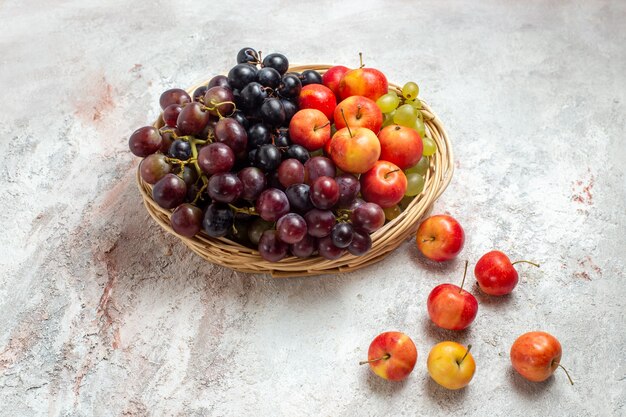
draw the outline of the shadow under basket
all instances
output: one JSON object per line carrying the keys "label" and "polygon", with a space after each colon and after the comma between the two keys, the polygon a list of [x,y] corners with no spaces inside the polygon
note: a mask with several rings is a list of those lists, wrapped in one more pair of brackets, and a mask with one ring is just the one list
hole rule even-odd
{"label": "shadow under basket", "polygon": [[[354,256],[347,252],[337,260],[328,260],[316,255],[305,259],[289,256],[278,262],[270,262],[263,259],[257,250],[242,245],[226,238],[212,238],[202,232],[191,238],[180,236],[173,231],[170,221],[171,211],[160,207],[152,200],[152,186],[144,182],[137,171],[137,182],[148,212],[161,227],[178,238],[193,251],[207,261],[241,272],[249,273],[270,274],[274,277],[285,277],[308,276],[349,272],[371,265],[381,260],[408,238],[414,235],[422,217],[429,213],[433,204],[446,188],[451,181],[454,169],[451,144],[441,122],[426,103],[422,102],[423,106],[422,113],[427,134],[437,143],[437,151],[430,159],[430,166],[425,178],[425,185],[422,193],[415,197],[400,215],[372,234],[372,249],[363,256]],[[331,65],[321,65],[290,66],[290,71],[300,72],[310,68],[323,74]],[[190,94],[201,85],[206,85],[207,81],[188,89]],[[400,93],[399,86],[390,83],[390,89]],[[154,127],[161,127],[163,123],[160,118],[154,123]]]}

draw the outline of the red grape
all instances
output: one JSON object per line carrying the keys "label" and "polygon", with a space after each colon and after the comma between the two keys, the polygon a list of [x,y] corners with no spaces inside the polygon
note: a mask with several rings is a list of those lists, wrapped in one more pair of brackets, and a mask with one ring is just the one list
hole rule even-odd
{"label": "red grape", "polygon": [[354,227],[362,229],[369,233],[372,233],[382,227],[385,221],[385,217],[383,209],[378,204],[367,202],[354,209],[351,216],[351,220]]}
{"label": "red grape", "polygon": [[245,167],[237,174],[243,185],[243,190],[241,196],[241,198],[251,201],[255,200],[266,187],[267,183],[266,177],[261,170],[255,167]]}
{"label": "red grape", "polygon": [[247,145],[247,133],[243,126],[234,119],[228,118],[222,118],[217,123],[215,127],[215,137],[216,141],[226,144],[232,149],[236,156],[240,156],[241,154],[245,153]]}
{"label": "red grape", "polygon": [[160,153],[167,154],[171,145],[175,139],[175,137],[181,135],[180,131],[178,129],[167,126],[163,126],[163,127],[159,129],[162,139],[162,143],[160,149]]}
{"label": "red grape", "polygon": [[215,76],[210,80],[208,84],[208,88],[211,88],[216,86],[225,87],[231,89],[231,88],[228,82],[228,78],[224,75],[218,75],[216,76]]}
{"label": "red grape", "polygon": [[254,246],[258,245],[260,239],[263,233],[267,230],[272,229],[273,225],[273,222],[269,222],[264,220],[260,218],[258,218],[252,222],[248,229],[248,237],[250,241]]}
{"label": "red grape", "polygon": [[296,243],[290,245],[290,252],[295,256],[301,258],[306,258],[312,255],[315,250],[316,250],[317,246],[317,240],[313,237],[307,234],[303,239]]}
{"label": "red grape", "polygon": [[352,254],[356,256],[361,256],[368,252],[371,248],[372,244],[372,240],[368,233],[360,229],[354,229],[353,237],[352,241],[348,247],[348,251]]}
{"label": "red grape", "polygon": [[191,102],[191,98],[187,92],[183,90],[178,88],[173,88],[175,89],[170,89],[162,93],[160,97],[160,104],[162,109],[164,109],[170,105],[175,104],[182,105]]}
{"label": "red grape", "polygon": [[129,148],[133,154],[140,157],[144,157],[153,154],[161,149],[162,143],[162,138],[159,130],[152,126],[146,126],[136,130],[129,138]]}
{"label": "red grape", "polygon": [[209,113],[215,116],[229,116],[234,110],[234,97],[232,91],[228,88],[220,86],[216,86],[208,89],[205,94],[204,101],[205,106],[210,107]]}
{"label": "red grape", "polygon": [[167,162],[165,154],[152,154],[143,159],[140,165],[140,175],[144,181],[150,184],[154,184],[157,182],[172,170],[172,166]]}
{"label": "red grape", "polygon": [[284,161],[279,165],[278,170],[278,180],[284,187],[288,187],[294,184],[298,184],[303,183],[304,179],[304,166],[301,162],[296,159],[291,158]]}
{"label": "red grape", "polygon": [[209,180],[208,187],[208,193],[212,200],[224,203],[231,203],[239,198],[243,190],[243,184],[234,173],[227,172],[213,175]]}
{"label": "red grape", "polygon": [[173,228],[175,232],[183,236],[192,237],[200,231],[202,227],[203,214],[201,209],[190,204],[185,203],[177,207],[172,214],[170,220]]}
{"label": "red grape", "polygon": [[300,214],[304,214],[314,208],[311,202],[310,197],[310,186],[306,184],[295,184],[288,187],[285,192],[290,204],[291,210]]}
{"label": "red grape", "polygon": [[338,206],[347,206],[355,199],[358,194],[360,190],[360,183],[358,179],[352,174],[344,173],[345,174],[338,175],[335,180],[339,188],[339,195]]}
{"label": "red grape", "polygon": [[204,130],[209,122],[210,114],[203,110],[203,104],[196,102],[192,102],[184,107],[180,113],[177,120],[177,127],[183,135],[198,135]]}
{"label": "red grape", "polygon": [[307,223],[308,234],[315,237],[323,237],[329,235],[336,221],[335,216],[332,211],[328,210],[313,209],[306,213],[304,217]]}
{"label": "red grape", "polygon": [[351,224],[342,222],[343,223],[338,223],[332,228],[331,235],[332,243],[339,248],[347,248],[353,240],[354,233],[353,228]]}
{"label": "red grape", "polygon": [[321,256],[327,259],[332,260],[338,259],[340,257],[345,253],[345,250],[334,245],[330,236],[319,238],[318,243],[318,251]]}
{"label": "red grape", "polygon": [[258,250],[263,259],[273,262],[278,262],[286,256],[288,252],[288,245],[280,240],[277,235],[277,232],[273,230],[266,230],[261,236],[258,246]]}
{"label": "red grape", "polygon": [[290,211],[290,207],[289,202],[284,192],[275,188],[269,188],[261,193],[256,201],[256,205],[255,205],[257,213],[266,221],[276,221],[281,217]]}
{"label": "red grape", "polygon": [[183,180],[175,174],[169,173],[159,180],[154,186],[152,190],[152,196],[154,201],[161,207],[167,209],[171,209],[183,203],[185,199],[187,191],[187,186]]}
{"label": "red grape", "polygon": [[312,183],[310,191],[310,197],[311,201],[316,208],[323,209],[330,209],[336,204],[339,198],[339,189],[337,184],[334,179],[326,176],[323,176],[318,178]]}
{"label": "red grape", "polygon": [[318,178],[322,176],[327,176],[333,178],[336,174],[336,168],[333,162],[328,158],[319,156],[308,159],[304,165],[305,169],[305,182],[310,185]]}
{"label": "red grape", "polygon": [[212,143],[200,149],[197,160],[198,164],[203,172],[207,173],[209,176],[217,173],[227,172],[231,170],[235,161],[235,155],[231,148],[222,143]]}
{"label": "red grape", "polygon": [[305,220],[299,215],[295,213],[288,213],[280,218],[277,223],[276,228],[279,238],[284,242],[290,244],[296,243],[303,239],[307,234],[307,225]]}

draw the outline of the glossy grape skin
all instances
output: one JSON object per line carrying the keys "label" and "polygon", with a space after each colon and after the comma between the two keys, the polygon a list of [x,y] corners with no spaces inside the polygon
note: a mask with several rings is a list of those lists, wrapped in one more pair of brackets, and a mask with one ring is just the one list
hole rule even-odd
{"label": "glossy grape skin", "polygon": [[254,246],[258,246],[261,236],[265,231],[273,228],[274,223],[266,221],[260,218],[256,218],[250,225],[248,228],[248,237],[250,241]]}
{"label": "glossy grape skin", "polygon": [[175,136],[180,136],[180,132],[178,129],[167,126],[164,126],[158,130],[161,136],[161,145],[159,151],[164,154],[167,153],[171,145],[175,139]]}
{"label": "glossy grape skin", "polygon": [[306,161],[305,165],[305,182],[310,185],[318,178],[322,176],[325,176],[333,178],[336,176],[336,168],[333,162],[328,158],[321,156],[315,156]]}
{"label": "glossy grape skin", "polygon": [[290,122],[293,117],[297,112],[299,110],[297,105],[293,102],[290,100],[283,98],[280,99],[280,100],[283,106],[283,108],[285,112],[285,120],[284,124],[286,125]]}
{"label": "glossy grape skin", "polygon": [[265,67],[260,69],[257,73],[257,82],[263,86],[268,88],[275,89],[279,86],[282,79],[281,75],[278,71],[273,68],[269,67]]}
{"label": "glossy grape skin", "polygon": [[256,80],[257,71],[258,71],[256,67],[250,64],[242,63],[238,64],[231,69],[228,74],[228,82],[230,86],[234,89],[241,90],[243,87],[252,82]]}
{"label": "glossy grape skin", "polygon": [[407,189],[404,196],[408,196],[412,197],[419,194],[423,191],[425,183],[424,177],[414,172],[406,174],[407,180]]}
{"label": "glossy grape skin", "polygon": [[209,122],[210,114],[203,110],[203,105],[197,102],[193,102],[185,106],[180,113],[177,120],[177,127],[182,135],[197,135],[202,132]]}
{"label": "glossy grape skin", "polygon": [[255,166],[266,172],[269,172],[277,169],[281,162],[281,156],[280,152],[276,146],[272,144],[266,144],[259,147],[256,153],[255,160]]}
{"label": "glossy grape skin", "polygon": [[400,101],[397,95],[392,93],[387,93],[377,99],[376,103],[380,110],[384,113],[389,113],[396,109],[399,105]]}
{"label": "glossy grape skin", "polygon": [[239,171],[237,175],[241,181],[243,186],[241,197],[246,200],[252,201],[256,199],[267,186],[266,178],[262,171],[258,168],[254,167],[247,167]]}
{"label": "glossy grape skin", "polygon": [[233,225],[234,217],[232,210],[225,204],[219,203],[212,203],[207,207],[202,224],[203,229],[210,237],[224,237],[229,233]]}
{"label": "glossy grape skin", "polygon": [[304,214],[314,208],[310,200],[310,186],[306,184],[293,184],[286,189],[285,193],[289,201],[291,210],[300,214]]}
{"label": "glossy grape skin", "polygon": [[434,140],[428,137],[423,137],[422,142],[423,140],[423,155],[426,156],[431,156],[435,154],[437,150],[437,148],[436,144]]}
{"label": "glossy grape skin", "polygon": [[261,123],[257,123],[249,127],[247,131],[248,141],[248,145],[250,149],[254,149],[267,144],[271,144],[271,136],[270,131],[268,127]]}
{"label": "glossy grape skin", "polygon": [[317,248],[317,240],[313,237],[307,234],[305,237],[298,242],[290,245],[289,250],[291,254],[297,257],[302,258],[307,258],[312,255]]}
{"label": "glossy grape skin", "polygon": [[177,234],[187,237],[192,237],[198,233],[202,229],[203,213],[201,209],[190,204],[186,203],[177,207],[172,214],[170,219],[172,227]]}
{"label": "glossy grape skin", "polygon": [[225,87],[220,86],[216,86],[208,89],[205,94],[204,101],[205,106],[209,108],[208,112],[214,116],[229,116],[234,110],[234,96],[231,90]]}
{"label": "glossy grape skin", "polygon": [[[291,141],[289,135],[288,129],[286,128],[280,128],[277,135],[275,136],[274,141],[275,146],[279,148],[286,148],[284,149],[280,149],[285,152],[287,147],[291,146]],[[290,158],[285,158],[288,159]]]}
{"label": "glossy grape skin", "polygon": [[282,97],[289,99],[297,99],[302,89],[302,84],[300,80],[297,75],[291,74],[285,74],[282,78],[281,82],[277,90],[278,94]]}
{"label": "glossy grape skin", "polygon": [[358,194],[360,190],[360,183],[358,179],[353,175],[348,173],[344,173],[339,175],[334,178],[339,188],[339,198],[337,204],[340,206],[347,206],[355,199]]}
{"label": "glossy grape skin", "polygon": [[358,256],[362,256],[370,250],[372,245],[372,241],[370,235],[366,232],[360,229],[354,229],[352,242],[350,244],[347,249],[353,255]]}
{"label": "glossy grape skin", "polygon": [[310,198],[314,206],[319,209],[330,209],[339,201],[339,188],[336,182],[332,177],[323,176],[316,179],[311,185]]}
{"label": "glossy grape skin", "polygon": [[172,127],[176,127],[177,120],[180,113],[183,107],[177,104],[172,104],[164,109],[162,116],[164,122],[166,126]]}
{"label": "glossy grape skin", "polygon": [[331,210],[321,210],[315,208],[306,213],[304,217],[307,223],[308,233],[310,235],[318,238],[328,236],[336,222],[335,216]]}
{"label": "glossy grape skin", "polygon": [[349,204],[345,206],[341,206],[342,209],[345,209],[353,211],[354,210],[358,207],[366,203],[365,202],[363,199],[357,197],[356,199],[355,199]]}
{"label": "glossy grape skin", "polygon": [[300,145],[291,145],[285,153],[285,158],[293,158],[298,160],[304,164],[311,158],[309,153],[307,149]]}
{"label": "glossy grape skin", "polygon": [[262,67],[268,67],[273,68],[278,71],[281,75],[285,74],[289,67],[289,63],[287,58],[283,55],[278,53],[272,53],[265,56],[262,62]]}
{"label": "glossy grape skin", "polygon": [[332,242],[332,238],[330,236],[326,236],[318,239],[318,251],[319,255],[326,259],[330,260],[334,260],[339,258],[345,253],[345,249],[339,248]]}
{"label": "glossy grape skin", "polygon": [[397,124],[406,127],[413,128],[415,124],[418,117],[418,112],[415,108],[408,104],[404,104],[397,108],[393,117],[393,121]]}
{"label": "glossy grape skin", "polygon": [[332,242],[336,247],[341,248],[347,248],[353,240],[354,232],[352,225],[348,223],[341,222],[336,224],[332,229],[330,234]]}
{"label": "glossy grape skin", "polygon": [[292,185],[297,184],[303,183],[304,179],[304,166],[301,162],[296,159],[286,159],[279,165],[277,173],[278,173],[278,179],[282,186],[286,188]]}
{"label": "glossy grape skin", "polygon": [[203,147],[199,151],[197,161],[202,171],[209,175],[230,171],[234,165],[235,161],[235,155],[230,147],[222,143],[216,142]]}
{"label": "glossy grape skin", "polygon": [[250,122],[249,121],[241,110],[235,110],[229,117],[235,120],[240,124],[247,130],[250,126]]}
{"label": "glossy grape skin", "polygon": [[195,89],[192,95],[192,99],[194,102],[198,102],[203,103],[204,101],[204,96],[209,87],[205,85],[206,86],[201,86]]}
{"label": "glossy grape skin", "polygon": [[184,161],[188,160],[191,156],[192,152],[191,148],[191,144],[187,141],[178,139],[173,142],[168,151],[168,155],[173,158],[178,159]]}
{"label": "glossy grape skin", "polygon": [[289,202],[284,192],[275,188],[270,188],[263,191],[256,200],[255,208],[260,217],[267,221],[276,221],[281,217],[290,211],[290,207]]}
{"label": "glossy grape skin", "polygon": [[384,208],[383,210],[385,214],[385,218],[388,222],[389,221],[393,220],[399,216],[402,212],[401,208],[397,205],[393,205],[395,206]]}
{"label": "glossy grape skin", "polygon": [[239,178],[234,173],[224,172],[225,173],[214,174],[209,180],[207,191],[212,200],[224,203],[231,203],[237,200],[243,192],[243,185]]}
{"label": "glossy grape skin", "polygon": [[286,119],[286,114],[282,103],[280,99],[274,98],[270,98],[265,100],[261,106],[260,111],[261,117],[264,123],[270,126],[278,127],[284,124]]}
{"label": "glossy grape skin", "polygon": [[148,156],[141,161],[139,170],[142,179],[149,184],[154,184],[166,175],[172,171],[172,166],[167,161],[165,155],[156,153]]}
{"label": "glossy grape skin", "polygon": [[300,79],[303,87],[304,86],[311,84],[322,84],[322,77],[317,71],[313,70],[304,70],[300,75]]}
{"label": "glossy grape skin", "polygon": [[406,170],[405,171],[406,174],[416,173],[423,176],[425,175],[429,168],[429,158],[426,156],[422,156],[421,158],[415,166],[411,167]]}
{"label": "glossy grape skin", "polygon": [[247,63],[254,64],[258,62],[258,54],[255,49],[248,47],[243,48],[237,53],[236,60],[238,64]]}
{"label": "glossy grape skin", "polygon": [[303,239],[307,234],[307,222],[299,214],[293,213],[288,213],[280,218],[277,222],[276,229],[279,239],[285,243],[292,244],[296,243]]}
{"label": "glossy grape skin", "polygon": [[152,126],[146,126],[138,129],[133,132],[129,139],[129,148],[134,155],[141,157],[145,157],[154,153],[160,150],[162,146],[162,137],[158,129]]}
{"label": "glossy grape skin", "polygon": [[407,82],[402,88],[402,94],[405,99],[410,100],[414,100],[416,99],[419,93],[419,89],[418,85],[414,82]]}
{"label": "glossy grape skin", "polygon": [[287,243],[283,242],[279,239],[276,231],[272,230],[266,230],[261,236],[258,245],[258,251],[262,258],[271,262],[277,262],[284,258],[288,253],[289,247]]}
{"label": "glossy grape skin", "polygon": [[190,96],[186,91],[179,88],[176,88],[167,90],[161,94],[159,101],[160,105],[163,110],[170,105],[173,104],[183,105],[192,101]]}
{"label": "glossy grape skin", "polygon": [[251,246],[248,233],[251,222],[249,219],[239,219],[235,217],[233,226],[230,231],[227,237],[245,246]]}
{"label": "glossy grape skin", "polygon": [[[185,165],[182,171],[182,178],[185,183],[188,189],[191,185],[195,184],[198,178],[198,175],[194,167],[189,165]],[[179,172],[179,176],[181,176],[180,174]]]}
{"label": "glossy grape skin", "polygon": [[187,190],[187,186],[183,179],[174,174],[168,173],[153,186],[152,195],[153,200],[161,207],[165,209],[171,209],[176,207],[185,201]]}
{"label": "glossy grape skin", "polygon": [[249,111],[257,108],[263,104],[268,95],[264,87],[260,83],[256,82],[251,82],[244,87],[240,92],[240,105],[243,110]]}
{"label": "glossy grape skin", "polygon": [[385,224],[385,215],[383,210],[378,204],[367,202],[353,210],[351,217],[352,224],[355,228],[359,228],[369,233],[373,233]]}
{"label": "glossy grape skin", "polygon": [[231,85],[229,84],[228,77],[224,75],[217,75],[212,78],[209,82],[207,86],[207,90],[208,89],[218,86],[227,88],[232,90],[233,89]]}
{"label": "glossy grape skin", "polygon": [[222,118],[217,123],[215,127],[215,140],[225,144],[231,148],[237,157],[241,155],[245,155],[248,140],[246,131],[241,124],[238,123],[235,119],[229,118]]}

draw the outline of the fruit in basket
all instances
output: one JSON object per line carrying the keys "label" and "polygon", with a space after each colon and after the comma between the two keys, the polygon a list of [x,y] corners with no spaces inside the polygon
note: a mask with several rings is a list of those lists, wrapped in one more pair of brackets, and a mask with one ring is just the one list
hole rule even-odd
{"label": "fruit in basket", "polygon": [[176,233],[186,237],[192,237],[198,233],[202,228],[203,213],[201,209],[189,203],[184,203],[177,207],[173,212],[170,219],[172,227]]}
{"label": "fruit in basket", "polygon": [[339,99],[339,84],[342,78],[346,72],[351,70],[347,67],[339,65],[329,68],[322,76],[322,84],[329,88],[334,94]]}
{"label": "fruit in basket", "polygon": [[272,262],[278,262],[286,256],[289,248],[288,244],[279,239],[277,231],[273,230],[267,230],[263,232],[259,241],[258,248],[260,255],[266,260]]}
{"label": "fruit in basket", "polygon": [[361,185],[361,193],[366,201],[375,203],[384,208],[391,207],[399,203],[403,198],[407,188],[407,180],[405,174],[399,167],[389,161],[378,160],[371,169],[362,175],[360,179]]}
{"label": "fruit in basket", "polygon": [[291,139],[294,144],[301,145],[309,151],[314,151],[322,148],[327,141],[330,140],[331,134],[330,120],[319,110],[315,109],[304,109],[298,111],[293,117],[289,124],[289,131]]}
{"label": "fruit in basket", "polygon": [[498,296],[508,294],[512,292],[518,282],[518,274],[513,265],[523,262],[539,267],[539,265],[535,263],[523,260],[518,261],[511,263],[510,259],[501,251],[494,250],[489,252],[482,256],[476,264],[474,272],[476,279],[481,290],[486,294]]}
{"label": "fruit in basket", "polygon": [[305,165],[305,182],[310,185],[319,177],[324,176],[334,178],[336,174],[336,168],[333,162],[328,158],[321,156],[316,156],[306,161]]}
{"label": "fruit in basket", "polygon": [[381,152],[380,158],[393,163],[403,170],[407,169],[417,164],[421,158],[423,149],[422,140],[418,132],[413,129],[398,125],[392,125],[384,128],[379,132],[378,137],[380,142]]}
{"label": "fruit in basket", "polygon": [[320,73],[314,70],[303,70],[299,77],[301,81],[303,86],[309,85],[312,84],[323,84],[322,79],[322,77]]}
{"label": "fruit in basket", "polygon": [[450,341],[444,341],[434,346],[430,352],[427,361],[428,372],[432,379],[440,385],[446,388],[453,390],[461,389],[469,384],[475,372],[476,365],[473,357],[470,352],[471,346],[466,347],[458,343]]}
{"label": "fruit in basket", "polygon": [[360,362],[359,365],[369,364],[370,368],[375,374],[384,379],[395,381],[399,381],[405,379],[413,370],[417,360],[418,353],[414,343],[408,335],[397,331],[391,331],[379,334],[371,343],[368,350],[368,360]]}
{"label": "fruit in basket", "polygon": [[524,334],[518,337],[513,344],[510,351],[510,356],[512,364],[515,370],[526,379],[535,382],[540,382],[549,378],[559,366],[564,370],[572,386],[573,382],[567,370],[560,364],[562,353],[561,343],[555,337],[548,333],[540,331],[533,331]]}
{"label": "fruit in basket", "polygon": [[331,209],[339,201],[339,188],[336,182],[332,177],[322,176],[314,180],[310,188],[310,199],[314,206],[319,209]]}
{"label": "fruit in basket", "polygon": [[262,67],[270,67],[276,70],[282,75],[286,73],[289,67],[289,63],[287,57],[279,53],[272,53],[267,55],[266,55],[262,62]]}
{"label": "fruit in basket", "polygon": [[383,209],[377,203],[366,202],[353,209],[351,215],[351,221],[354,226],[367,232],[372,233],[374,232],[384,225],[385,217]]}
{"label": "fruit in basket", "polygon": [[133,154],[140,157],[144,157],[153,154],[161,149],[162,145],[162,137],[158,130],[152,126],[147,126],[140,128],[133,132],[129,139],[129,148]]}
{"label": "fruit in basket", "polygon": [[345,73],[341,79],[339,85],[339,95],[342,100],[352,96],[363,96],[375,101],[381,96],[388,92],[388,82],[384,74],[379,70],[372,68],[364,68],[362,64],[360,68],[351,70]]}
{"label": "fruit in basket", "polygon": [[337,131],[333,136],[330,143],[330,155],[334,163],[342,170],[349,173],[358,174],[365,173],[374,167],[379,158],[381,150],[380,143],[374,132],[366,128],[357,127],[357,128],[346,127]]}
{"label": "fruit in basket", "polygon": [[192,102],[191,98],[187,92],[179,88],[175,88],[164,91],[161,95],[159,101],[162,110],[173,104],[183,105]]}
{"label": "fruit in basket", "polygon": [[360,127],[369,129],[375,133],[379,132],[383,121],[383,117],[382,113],[374,101],[362,96],[351,96],[340,102],[336,107],[334,111],[334,121],[337,131],[348,126],[353,129]]}
{"label": "fruit in basket", "polygon": [[204,104],[209,108],[208,112],[214,116],[229,116],[235,109],[234,97],[231,89],[221,86],[215,86],[207,90],[204,97]]}
{"label": "fruit in basket", "polygon": [[330,89],[320,84],[310,84],[302,87],[298,100],[298,105],[300,109],[316,109],[322,112],[326,116],[328,120],[332,121],[335,108],[337,104],[336,97]]}
{"label": "fruit in basket", "polygon": [[477,315],[478,307],[478,303],[475,297],[464,289],[463,291],[463,285],[466,277],[468,262],[466,262],[464,276],[460,287],[453,284],[442,284],[435,287],[428,296],[427,303],[427,308],[430,319],[439,327],[450,330],[461,330],[467,328],[473,321]]}
{"label": "fruit in basket", "polygon": [[152,154],[143,159],[140,165],[140,174],[143,180],[150,184],[154,184],[157,182],[172,170],[172,166],[167,161],[167,156],[160,154]]}
{"label": "fruit in basket", "polygon": [[183,203],[187,193],[187,186],[183,179],[172,173],[168,173],[153,186],[152,193],[153,200],[161,207],[165,209],[172,209]]}
{"label": "fruit in basket", "polygon": [[232,168],[235,162],[235,155],[230,147],[222,143],[216,142],[217,143],[212,143],[200,149],[198,153],[197,161],[200,168],[204,172],[210,175],[226,172],[229,172]]}
{"label": "fruit in basket", "polygon": [[416,234],[417,247],[424,256],[434,261],[440,262],[449,260],[454,258],[460,253],[464,246],[465,236],[464,230],[457,220],[448,215],[435,215],[428,218],[421,223]]}

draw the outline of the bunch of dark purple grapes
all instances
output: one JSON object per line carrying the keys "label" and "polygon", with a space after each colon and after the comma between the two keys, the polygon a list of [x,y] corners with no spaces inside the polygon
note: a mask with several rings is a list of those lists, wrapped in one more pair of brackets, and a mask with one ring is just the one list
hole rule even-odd
{"label": "bunch of dark purple grapes", "polygon": [[359,199],[360,183],[354,175],[342,173],[338,175],[334,163],[319,151],[311,155],[304,147],[290,143],[288,126],[290,119],[298,111],[297,98],[303,85],[322,82],[320,74],[314,71],[288,72],[289,62],[283,54],[270,54],[262,58],[253,48],[244,48],[237,55],[238,64],[229,71],[228,76],[218,75],[207,84],[196,89],[191,96],[182,89],[169,89],[160,96],[163,125],[160,129],[150,126],[140,128],[131,135],[129,145],[132,152],[143,159],[140,166],[142,180],[152,185],[152,199],[162,208],[172,210],[171,225],[175,232],[189,238],[202,231],[213,238],[227,238],[257,249],[264,259],[277,262],[289,254],[305,258],[317,253],[327,259],[337,259],[347,251],[356,256],[365,254],[372,246],[370,234],[385,224],[385,215],[380,206]]}

